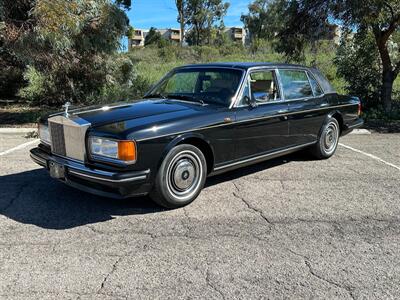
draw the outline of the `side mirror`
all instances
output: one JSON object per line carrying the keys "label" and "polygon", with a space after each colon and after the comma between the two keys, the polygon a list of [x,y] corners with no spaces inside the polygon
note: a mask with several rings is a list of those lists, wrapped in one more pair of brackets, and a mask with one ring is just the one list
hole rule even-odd
{"label": "side mirror", "polygon": [[254,98],[252,99],[248,96],[244,96],[244,103],[245,103],[252,108],[256,108],[258,105]]}

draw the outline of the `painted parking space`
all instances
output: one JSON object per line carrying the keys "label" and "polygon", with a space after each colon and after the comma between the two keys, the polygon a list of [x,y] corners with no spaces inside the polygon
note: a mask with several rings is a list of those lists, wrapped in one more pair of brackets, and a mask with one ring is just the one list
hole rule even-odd
{"label": "painted parking space", "polygon": [[327,160],[316,161],[304,153],[298,153],[207,179],[207,187],[194,203],[182,209],[166,210],[155,205],[147,197],[118,201],[94,196],[77,191],[49,178],[47,172],[32,162],[28,156],[30,145],[1,156],[0,181],[0,297],[7,298],[109,299],[200,298],[222,299],[283,298],[398,298],[400,278],[400,229],[399,225],[400,207],[400,171],[384,162],[398,166],[399,162],[394,148],[400,143],[400,134],[371,134],[367,135],[350,135],[343,138],[335,156]]}

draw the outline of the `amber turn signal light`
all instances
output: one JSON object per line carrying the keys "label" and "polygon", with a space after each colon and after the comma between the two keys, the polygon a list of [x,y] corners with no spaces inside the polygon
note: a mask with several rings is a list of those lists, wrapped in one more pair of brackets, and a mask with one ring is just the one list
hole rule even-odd
{"label": "amber turn signal light", "polygon": [[119,141],[118,144],[118,159],[122,160],[123,161],[131,162],[136,161],[136,153],[137,155],[136,147],[136,143],[133,141]]}

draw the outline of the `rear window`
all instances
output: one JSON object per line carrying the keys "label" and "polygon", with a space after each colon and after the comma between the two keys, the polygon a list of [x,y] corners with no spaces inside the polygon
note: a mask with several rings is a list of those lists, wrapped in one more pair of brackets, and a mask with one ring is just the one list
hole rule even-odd
{"label": "rear window", "polygon": [[320,85],[323,90],[325,94],[334,93],[336,93],[336,91],[331,85],[327,79],[319,70],[315,68],[311,68],[310,70],[313,75]]}

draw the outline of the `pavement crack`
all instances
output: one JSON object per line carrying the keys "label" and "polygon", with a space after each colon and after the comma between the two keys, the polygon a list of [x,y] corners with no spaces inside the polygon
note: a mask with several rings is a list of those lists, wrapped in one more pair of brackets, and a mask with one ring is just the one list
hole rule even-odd
{"label": "pavement crack", "polygon": [[225,297],[222,291],[221,291],[212,283],[210,271],[209,267],[207,267],[206,274],[206,278],[205,278],[207,285],[219,294],[222,298],[223,299],[225,300]]}
{"label": "pavement crack", "polygon": [[348,293],[351,299],[355,299],[355,297],[353,293],[353,288],[348,286],[342,285],[329,279],[325,278],[317,273],[312,266],[312,264],[310,260],[307,256],[304,255],[287,248],[286,250],[295,255],[301,258],[306,266],[310,274],[314,277],[329,284],[345,291]]}
{"label": "pavement crack", "polygon": [[244,197],[240,196],[237,192],[240,192],[240,190],[235,182],[232,182],[237,191],[236,192],[234,191],[233,193],[234,197],[235,197],[241,200],[248,208],[249,209],[255,212],[260,215],[261,218],[269,224],[274,226],[273,222],[268,219],[261,210],[255,207],[248,202]]}
{"label": "pavement crack", "polygon": [[190,234],[190,228],[189,224],[190,224],[190,217],[188,213],[185,208],[186,207],[182,207],[182,210],[185,217],[189,222],[189,223],[186,223],[183,218],[181,221],[183,228],[185,228],[186,233],[184,235],[185,237],[190,238],[189,232]]}
{"label": "pavement crack", "polygon": [[110,272],[106,274],[106,275],[103,280],[99,289],[97,292],[97,294],[101,294],[100,293],[103,289],[104,288],[106,283],[108,279],[116,270],[119,263],[123,258],[125,256],[120,256],[114,263]]}
{"label": "pavement crack", "polygon": [[312,266],[310,261],[308,259],[304,259],[304,262],[307,267],[310,274],[318,279],[327,283],[330,285],[334,286],[347,292],[351,299],[355,299],[354,295],[353,294],[353,289],[347,286],[342,285],[338,283],[323,277],[316,272],[315,271]]}

